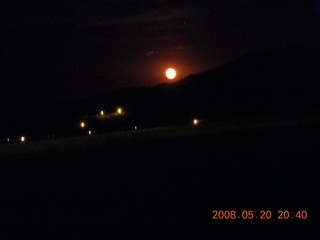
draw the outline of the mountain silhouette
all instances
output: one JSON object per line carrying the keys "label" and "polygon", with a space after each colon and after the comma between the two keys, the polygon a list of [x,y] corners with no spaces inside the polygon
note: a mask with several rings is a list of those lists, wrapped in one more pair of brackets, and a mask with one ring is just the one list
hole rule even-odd
{"label": "mountain silhouette", "polygon": [[[171,124],[180,124],[188,122],[194,117],[213,120],[220,119],[235,119],[243,117],[286,113],[317,112],[318,108],[320,85],[320,54],[315,50],[302,46],[271,49],[249,53],[232,62],[223,65],[215,69],[193,75],[174,83],[162,84],[152,87],[128,87],[108,92],[101,96],[36,107],[25,111],[23,124],[18,116],[13,113],[2,119],[2,134],[17,133],[22,131],[42,133],[46,132],[71,134],[75,130],[77,121],[85,116],[97,114],[101,108],[110,113],[119,105],[128,113],[126,117],[127,125],[122,120],[121,125],[130,128],[134,125],[148,127],[163,126]],[[109,124],[108,130],[112,130],[113,125]],[[113,128],[117,130],[122,128]]]}
{"label": "mountain silhouette", "polygon": [[231,118],[243,116],[273,114],[291,111],[316,111],[319,98],[320,82],[319,84],[320,74],[319,53],[312,49],[300,46],[296,47],[273,49],[247,54],[235,61],[224,65],[218,68],[188,77],[180,81],[169,84],[163,84],[153,87],[146,87],[126,88],[105,94],[100,100],[103,106],[109,103],[126,106],[131,110],[155,121],[161,117],[161,121],[178,121],[195,116],[213,118]]}

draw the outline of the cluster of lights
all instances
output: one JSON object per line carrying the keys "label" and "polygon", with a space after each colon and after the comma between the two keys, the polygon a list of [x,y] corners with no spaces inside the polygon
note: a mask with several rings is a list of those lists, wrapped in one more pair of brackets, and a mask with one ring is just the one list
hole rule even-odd
{"label": "cluster of lights", "polygon": [[[118,107],[115,112],[116,115],[122,115],[123,113],[123,109],[120,107]],[[82,128],[83,129],[87,127],[87,125],[85,121],[81,121],[79,125],[81,129]],[[26,136],[21,136],[19,139],[20,142],[26,142],[27,140]],[[104,116],[105,114],[104,110],[100,110],[100,116]],[[88,135],[92,135],[92,130],[89,130],[87,131]],[[5,140],[9,143],[11,140],[12,139],[8,138]],[[134,129],[137,130],[137,126],[135,126]]]}
{"label": "cluster of lights", "polygon": [[[119,106],[116,110],[116,114],[119,115],[123,114],[123,109],[120,107]],[[86,122],[82,121],[80,123],[80,128],[84,129],[85,128],[87,127]],[[198,125],[200,121],[198,120],[200,119],[194,118],[192,121],[193,125]],[[27,138],[25,136],[21,136],[20,139],[21,142],[26,142]],[[101,110],[100,112],[100,116],[104,116],[105,113],[104,110]],[[92,135],[92,130],[89,130],[87,131],[88,135]],[[10,142],[11,140],[10,138],[6,138],[7,142]],[[134,130],[138,130],[138,127],[136,126],[134,126]]]}
{"label": "cluster of lights", "polygon": [[[122,115],[123,113],[123,109],[121,107],[117,107],[119,108],[116,108],[115,115]],[[87,125],[85,121],[81,121],[79,125],[80,125],[80,128],[84,129],[85,127],[86,129]],[[100,110],[99,114],[101,117],[106,116],[105,112],[104,110]],[[92,135],[92,131],[90,130],[87,131],[88,135]],[[135,130],[137,130],[137,128],[135,125]]]}
{"label": "cluster of lights", "polygon": [[123,109],[120,107],[118,107],[116,108],[114,113],[108,114],[103,110],[100,110],[99,112],[99,116],[102,117],[106,117],[114,115],[120,115],[124,114]]}

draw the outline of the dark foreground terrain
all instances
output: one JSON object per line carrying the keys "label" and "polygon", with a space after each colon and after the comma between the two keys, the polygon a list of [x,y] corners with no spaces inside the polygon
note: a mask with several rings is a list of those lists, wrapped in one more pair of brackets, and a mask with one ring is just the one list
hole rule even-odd
{"label": "dark foreground terrain", "polygon": [[[55,143],[58,147],[25,152],[5,153],[1,154],[1,233],[13,238],[28,239],[165,239],[320,239],[319,222],[320,205],[319,170],[320,150],[319,146],[320,126],[319,121],[309,123],[266,126],[251,128],[239,127],[196,134],[163,134],[160,130],[146,137],[110,138],[99,136],[95,138],[84,137],[85,144],[76,143],[77,147],[63,147],[67,144]],[[243,210],[253,210],[258,217],[261,210],[272,211],[272,219],[268,220],[258,219],[212,220],[213,210],[236,210],[239,216]],[[277,219],[279,210],[299,211],[305,209],[308,213],[307,219],[291,219],[283,220]],[[12,150],[15,146],[6,146],[1,149],[3,153],[8,147]]]}

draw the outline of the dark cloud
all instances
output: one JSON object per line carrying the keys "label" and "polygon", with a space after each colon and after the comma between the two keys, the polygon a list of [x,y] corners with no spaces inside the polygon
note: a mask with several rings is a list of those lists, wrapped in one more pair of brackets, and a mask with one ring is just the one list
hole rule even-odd
{"label": "dark cloud", "polygon": [[145,54],[148,56],[150,56],[155,55],[159,53],[160,52],[156,50],[152,50],[150,51],[149,51]]}

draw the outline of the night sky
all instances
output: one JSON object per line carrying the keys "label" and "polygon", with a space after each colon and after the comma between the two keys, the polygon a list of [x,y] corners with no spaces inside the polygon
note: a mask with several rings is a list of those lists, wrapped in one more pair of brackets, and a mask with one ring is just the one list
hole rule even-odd
{"label": "night sky", "polygon": [[167,67],[175,67],[178,72],[177,80],[189,75],[211,69],[239,57],[245,53],[267,48],[304,44],[318,48],[319,32],[320,0],[288,0],[284,1],[274,0],[215,0],[209,1],[169,0],[102,0],[74,1],[38,1],[19,3],[9,1],[0,5],[0,27],[1,31],[0,44],[0,94],[1,106],[26,105],[42,101],[65,100],[100,95],[109,90],[127,86],[154,85],[168,81],[163,73]]}

